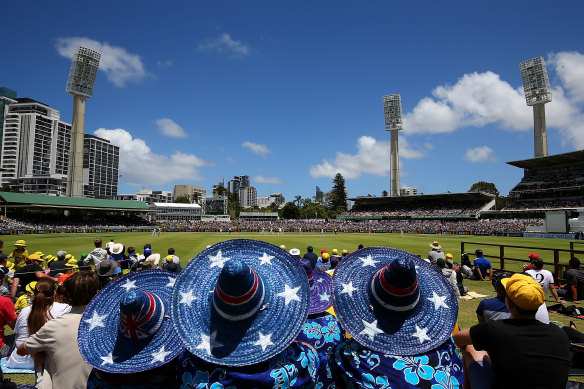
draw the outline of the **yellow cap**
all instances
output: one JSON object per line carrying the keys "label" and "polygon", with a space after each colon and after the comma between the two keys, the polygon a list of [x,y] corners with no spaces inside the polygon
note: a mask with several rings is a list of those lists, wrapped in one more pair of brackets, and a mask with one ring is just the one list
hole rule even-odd
{"label": "yellow cap", "polygon": [[329,259],[330,255],[327,253],[323,253],[322,255],[322,259]]}
{"label": "yellow cap", "polygon": [[28,284],[27,285],[25,289],[27,293],[32,294],[34,294],[34,291],[37,284],[37,281],[33,281]]}
{"label": "yellow cap", "polygon": [[26,246],[26,244],[25,240],[18,240],[15,242],[15,246]]}
{"label": "yellow cap", "polygon": [[164,258],[166,258],[166,262],[169,263],[173,262],[174,258],[174,256],[173,255],[169,255]]}
{"label": "yellow cap", "polygon": [[501,279],[501,283],[505,287],[506,293],[512,302],[520,308],[526,310],[537,310],[544,302],[546,297],[540,284],[531,277],[523,274],[515,274],[511,277]]}
{"label": "yellow cap", "polygon": [[42,258],[44,255],[45,254],[41,251],[38,251],[33,254],[35,254]]}
{"label": "yellow cap", "polygon": [[447,253],[446,255],[445,253],[444,259],[453,259],[453,255],[451,253]]}
{"label": "yellow cap", "polygon": [[42,258],[37,254],[33,254],[28,257],[29,261],[30,260],[42,261]]}
{"label": "yellow cap", "polygon": [[279,246],[280,248],[285,250],[286,248],[286,246],[282,244],[282,245]]}
{"label": "yellow cap", "polygon": [[74,257],[73,256],[72,254],[66,254],[65,259],[65,260],[69,260]]}
{"label": "yellow cap", "polygon": [[57,259],[56,258],[56,257],[52,255],[48,254],[45,258],[46,263],[49,263]]}
{"label": "yellow cap", "polygon": [[65,265],[65,266],[72,267],[77,267],[78,261],[78,260],[73,257],[71,257]]}
{"label": "yellow cap", "polygon": [[338,250],[336,248],[332,250],[332,254],[338,254]]}
{"label": "yellow cap", "polygon": [[343,256],[344,254],[348,254],[348,250],[344,249],[342,251]]}

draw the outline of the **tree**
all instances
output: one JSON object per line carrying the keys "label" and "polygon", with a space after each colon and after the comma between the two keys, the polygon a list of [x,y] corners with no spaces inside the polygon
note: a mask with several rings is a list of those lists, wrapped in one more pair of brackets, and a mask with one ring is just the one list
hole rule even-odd
{"label": "tree", "polygon": [[236,193],[232,193],[227,191],[226,193],[228,197],[228,209],[229,213],[232,218],[238,218],[241,211],[241,206],[238,194]]}
{"label": "tree", "polygon": [[174,203],[191,203],[190,196],[188,195],[184,195],[182,196],[176,197],[173,202]]}
{"label": "tree", "polygon": [[387,190],[383,190],[382,192],[382,196],[384,197],[388,197],[388,192]]}
{"label": "tree", "polygon": [[471,185],[471,186],[468,192],[483,192],[487,193],[492,194],[498,197],[499,196],[499,192],[496,187],[494,183],[487,182],[483,181],[479,181]]}
{"label": "tree", "polygon": [[294,204],[295,203],[299,208],[302,199],[303,198],[299,195],[295,196]]}
{"label": "tree", "polygon": [[309,203],[300,209],[300,218],[305,219],[325,219],[330,218],[327,209],[323,205],[314,203]]}
{"label": "tree", "polygon": [[292,202],[287,202],[284,206],[282,210],[282,218],[287,219],[298,219],[300,216],[300,211],[298,207]]}
{"label": "tree", "polygon": [[223,196],[227,190],[224,186],[220,185],[218,185],[214,190],[218,197],[219,196]]}
{"label": "tree", "polygon": [[338,172],[333,180],[333,187],[330,193],[330,202],[329,209],[333,210],[336,214],[347,210],[347,194],[345,185],[345,181],[343,176]]}

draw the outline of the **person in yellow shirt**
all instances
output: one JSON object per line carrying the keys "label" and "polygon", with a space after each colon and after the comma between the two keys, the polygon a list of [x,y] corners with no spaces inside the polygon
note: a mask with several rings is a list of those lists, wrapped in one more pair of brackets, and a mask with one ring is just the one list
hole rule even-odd
{"label": "person in yellow shirt", "polygon": [[16,301],[14,305],[15,309],[15,311],[18,315],[25,307],[32,305],[32,299],[34,295],[35,287],[37,283],[37,281],[33,281],[27,285],[25,289],[26,293],[19,297]]}
{"label": "person in yellow shirt", "polygon": [[18,269],[25,266],[25,263],[29,255],[28,251],[26,249],[26,242],[23,240],[17,240],[15,244],[15,248],[9,257],[14,263],[16,269]]}

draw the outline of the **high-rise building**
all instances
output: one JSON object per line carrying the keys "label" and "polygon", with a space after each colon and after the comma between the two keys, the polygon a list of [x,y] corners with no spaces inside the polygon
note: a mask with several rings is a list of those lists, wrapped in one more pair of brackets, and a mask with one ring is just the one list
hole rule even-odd
{"label": "high-rise building", "polygon": [[114,198],[117,194],[118,189],[119,165],[119,147],[110,143],[109,140],[103,139],[86,133],[84,137],[83,171],[84,197],[99,198]]}
{"label": "high-rise building", "polygon": [[[4,87],[0,87],[0,142],[2,141],[2,137],[3,125],[4,121],[5,109],[7,109],[7,106],[13,103],[16,103],[16,98],[17,94],[16,91]],[[1,142],[0,144],[0,151],[1,149]]]}
{"label": "high-rise building", "polygon": [[193,203],[199,204],[205,210],[206,194],[207,196],[206,189],[198,186],[192,185],[175,185],[173,191],[173,195],[175,199],[182,196],[188,196],[189,200]]}
{"label": "high-rise building", "polygon": [[245,175],[243,176],[234,176],[234,178],[233,179],[228,181],[226,190],[227,189],[230,193],[239,193],[240,188],[245,188],[249,186],[250,186],[250,181],[249,176]]}
{"label": "high-rise building", "polygon": [[239,196],[240,204],[242,208],[254,207],[257,206],[257,192],[256,188],[251,186],[247,186],[239,189]]}

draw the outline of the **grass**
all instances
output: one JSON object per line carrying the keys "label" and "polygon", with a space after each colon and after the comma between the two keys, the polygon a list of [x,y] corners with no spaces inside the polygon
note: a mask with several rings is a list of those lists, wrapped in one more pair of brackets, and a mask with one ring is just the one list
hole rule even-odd
{"label": "grass", "polygon": [[[568,240],[504,237],[488,237],[449,235],[405,234],[403,238],[398,234],[352,234],[346,233],[328,234],[322,239],[319,233],[287,233],[282,236],[274,235],[261,235],[257,233],[240,233],[229,235],[225,233],[162,233],[160,237],[154,237],[147,233],[115,233],[89,234],[18,235],[4,236],[4,252],[8,254],[12,250],[14,242],[19,239],[25,239],[29,253],[41,250],[46,254],[54,254],[59,250],[65,250],[77,257],[83,252],[89,252],[93,247],[93,240],[99,236],[104,242],[112,240],[122,243],[127,247],[134,246],[139,253],[147,242],[152,244],[153,252],[159,252],[164,256],[169,247],[175,248],[183,266],[198,253],[210,245],[229,239],[253,239],[265,241],[277,245],[285,245],[287,250],[296,247],[304,254],[308,245],[312,245],[316,253],[325,248],[329,253],[334,247],[340,251],[345,248],[350,252],[356,250],[359,244],[370,246],[387,246],[402,249],[425,257],[430,249],[429,243],[437,239],[443,247],[442,251],[452,253],[456,261],[460,260],[460,253],[461,242],[477,242],[483,244],[501,244],[534,247],[530,249],[505,249],[505,257],[526,258],[528,254],[540,248],[570,249]],[[477,323],[475,311],[481,299],[459,301],[459,324],[461,328],[468,328]],[[465,280],[465,285],[472,291],[494,297],[495,293],[490,282],[486,282]],[[7,374],[6,377],[18,383],[34,383],[34,377],[30,375]],[[464,249],[472,251],[477,248],[482,248],[486,255],[499,255],[498,247],[474,245]],[[550,320],[566,326],[571,318],[550,313]],[[519,271],[525,263],[506,260],[506,269]],[[539,254],[543,257],[545,262],[551,262],[551,254],[540,249]],[[584,321],[574,319],[578,330],[584,332]],[[569,256],[565,253],[560,256],[561,263],[567,263]],[[495,268],[500,264],[497,259],[489,258]],[[555,303],[554,298],[548,297],[548,305]],[[553,270],[553,265],[547,265],[548,269]]]}

